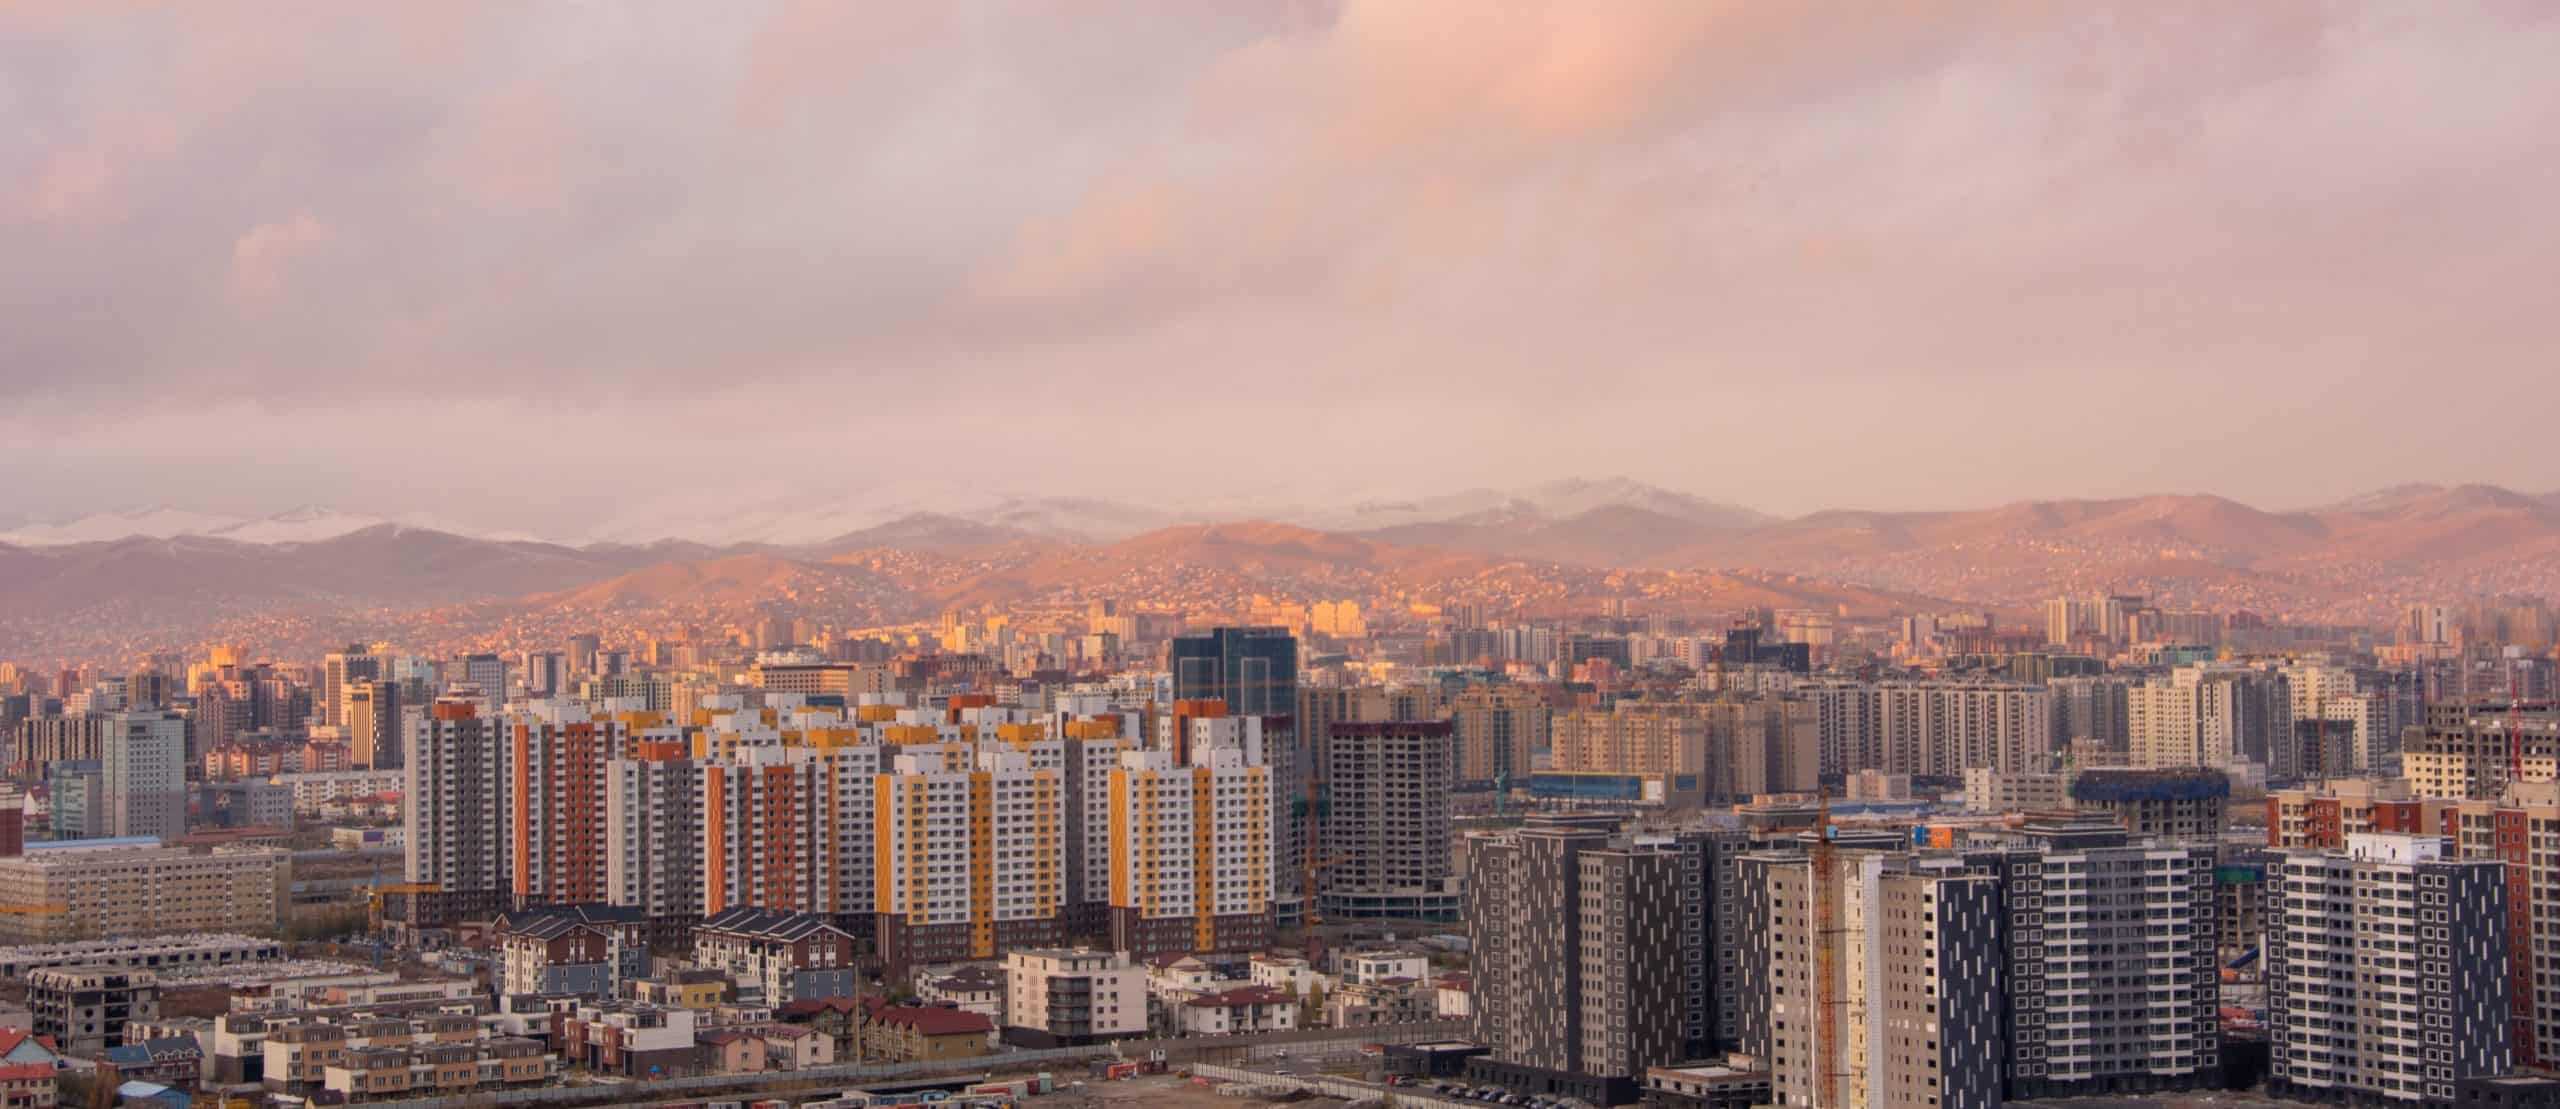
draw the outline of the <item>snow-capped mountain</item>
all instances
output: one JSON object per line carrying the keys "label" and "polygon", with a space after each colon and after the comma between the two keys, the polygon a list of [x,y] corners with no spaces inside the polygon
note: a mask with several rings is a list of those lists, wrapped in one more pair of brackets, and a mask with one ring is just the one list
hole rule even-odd
{"label": "snow-capped mountain", "polygon": [[721,494],[640,505],[581,534],[529,535],[411,514],[384,517],[311,505],[268,516],[238,516],[161,506],[96,514],[65,521],[24,523],[0,533],[0,544],[37,548],[140,538],[206,537],[260,545],[322,542],[389,523],[487,540],[642,546],[670,541],[727,546],[814,547],[916,517],[944,518],[1046,538],[1082,542],[1112,542],[1174,524],[1272,521],[1331,531],[1367,533],[1446,526],[1476,528],[1541,525],[1574,520],[1601,509],[1634,510],[1699,528],[1745,528],[1767,521],[1755,512],[1620,478],[1596,480],[1570,479],[1514,490],[1478,489],[1410,499],[1374,498],[1312,503],[1250,494],[1218,500],[1153,504],[1089,497],[1045,496],[954,486],[818,492],[803,490],[744,504]]}
{"label": "snow-capped mountain", "polygon": [[242,542],[264,544],[322,541],[393,521],[383,517],[346,513],[315,506],[306,506],[272,516],[252,520],[201,534]]}
{"label": "snow-capped mountain", "polygon": [[1358,532],[1433,524],[1465,523],[1540,522],[1571,519],[1602,508],[1637,509],[1691,523],[1737,528],[1765,523],[1771,518],[1752,510],[1679,493],[1621,477],[1598,479],[1564,479],[1516,490],[1475,489],[1416,499],[1368,499],[1337,507],[1319,508],[1282,518],[1320,529]]}
{"label": "snow-capped mountain", "polygon": [[162,539],[186,535],[207,535],[253,522],[247,518],[174,508],[166,505],[95,514],[51,523],[29,523],[0,535],[0,542],[20,546],[54,546],[140,537]]}
{"label": "snow-capped mountain", "polygon": [[476,528],[418,515],[390,517],[344,512],[318,506],[306,506],[268,516],[248,517],[157,506],[148,508],[101,513],[53,523],[28,523],[0,533],[0,545],[43,547],[134,539],[167,539],[194,536],[261,545],[322,542],[387,524],[438,531],[475,538],[502,541],[534,541],[534,536]]}

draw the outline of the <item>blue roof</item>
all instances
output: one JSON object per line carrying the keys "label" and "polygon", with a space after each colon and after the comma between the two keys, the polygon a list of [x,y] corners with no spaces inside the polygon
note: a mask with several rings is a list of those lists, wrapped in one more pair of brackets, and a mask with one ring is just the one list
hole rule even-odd
{"label": "blue roof", "polygon": [[123,847],[140,847],[161,846],[161,841],[157,836],[139,836],[111,837],[65,840],[34,841],[24,844],[24,853],[33,854],[55,850],[69,850]]}

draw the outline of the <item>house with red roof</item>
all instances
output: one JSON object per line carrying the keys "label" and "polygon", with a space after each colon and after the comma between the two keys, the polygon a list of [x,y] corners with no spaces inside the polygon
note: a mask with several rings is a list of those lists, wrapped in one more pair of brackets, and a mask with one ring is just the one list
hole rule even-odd
{"label": "house with red roof", "polygon": [[13,1109],[52,1109],[57,1105],[59,1056],[48,1037],[36,1036],[23,1029],[0,1029],[0,1105]]}
{"label": "house with red roof", "polygon": [[1298,1000],[1286,992],[1269,986],[1247,985],[1191,997],[1174,1006],[1177,1032],[1184,1035],[1225,1035],[1241,1033],[1291,1030],[1297,1027]]}
{"label": "house with red roof", "polygon": [[987,1054],[993,1047],[995,1024],[983,1014],[947,1005],[896,1006],[874,1001],[868,1004],[864,1019],[863,1037],[864,1059],[869,1062],[897,1062],[965,1058]]}

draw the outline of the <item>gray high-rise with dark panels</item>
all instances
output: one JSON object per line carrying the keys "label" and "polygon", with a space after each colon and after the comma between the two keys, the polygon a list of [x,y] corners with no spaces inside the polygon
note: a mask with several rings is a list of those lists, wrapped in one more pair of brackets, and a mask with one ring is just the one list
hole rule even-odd
{"label": "gray high-rise with dark panels", "polygon": [[2345,851],[2285,851],[2269,873],[2268,986],[2269,1089],[2282,1096],[2366,1104],[2452,1105],[2462,1080],[2507,1074],[2513,1069],[2506,874],[2500,861],[2449,858],[2442,837],[2360,833],[2348,835]]}
{"label": "gray high-rise with dark panels", "polygon": [[1297,643],[1285,627],[1220,627],[1205,634],[1178,636],[1171,643],[1170,663],[1176,700],[1224,700],[1230,715],[1289,716],[1297,712]]}
{"label": "gray high-rise with dark panels", "polygon": [[1454,919],[1460,907],[1451,863],[1453,728],[1446,720],[1332,724],[1322,749],[1327,805],[1318,828],[1324,865],[1319,871],[1317,896],[1322,915],[1339,918]]}
{"label": "gray high-rise with dark panels", "polygon": [[2220,969],[2214,877],[2216,850],[2208,844],[2132,843],[2124,828],[2096,813],[2078,819],[2029,823],[2008,848],[1921,857],[1922,868],[1957,868],[1998,879],[2005,896],[2008,983],[2004,1001],[2011,1034],[2007,1095],[2020,1099],[2219,1088],[2223,1073],[2219,1039]]}
{"label": "gray high-rise with dark panels", "polygon": [[1573,1096],[1604,1105],[1634,1100],[1647,1069],[1683,1059],[1681,856],[1675,845],[1628,845],[1615,840],[1613,822],[1598,818],[1537,818],[1519,830],[1473,836],[1467,843],[1470,876],[1467,917],[1474,971],[1471,987],[1475,1038],[1491,1052],[1470,1065],[1470,1076],[1531,1094]]}

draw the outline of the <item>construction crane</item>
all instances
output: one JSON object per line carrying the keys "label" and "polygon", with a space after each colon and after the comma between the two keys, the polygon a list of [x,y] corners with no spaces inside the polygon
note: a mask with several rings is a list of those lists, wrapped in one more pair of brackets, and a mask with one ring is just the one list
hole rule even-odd
{"label": "construction crane", "polygon": [[2508,716],[2509,761],[2507,784],[2509,793],[2522,781],[2522,710],[2521,659],[2510,662],[2510,702]]}
{"label": "construction crane", "polygon": [[1318,877],[1323,870],[1346,860],[1348,856],[1335,856],[1321,859],[1312,859],[1304,869],[1305,881],[1303,896],[1307,899],[1304,916],[1305,926],[1310,930],[1322,924],[1323,918],[1316,908],[1319,903],[1317,888]]}
{"label": "construction crane", "polygon": [[1835,1057],[1839,1045],[1838,1008],[1846,1002],[1838,996],[1838,940],[1840,905],[1834,876],[1837,864],[1827,783],[1819,788],[1815,843],[1811,847],[1810,878],[1814,888],[1815,998],[1817,1024],[1815,1109],[1834,1109],[1839,1106]]}

